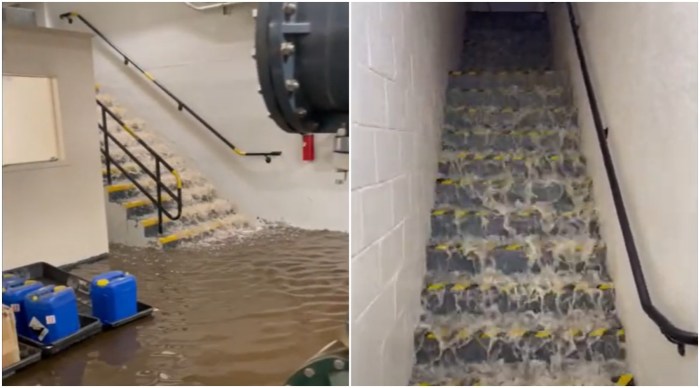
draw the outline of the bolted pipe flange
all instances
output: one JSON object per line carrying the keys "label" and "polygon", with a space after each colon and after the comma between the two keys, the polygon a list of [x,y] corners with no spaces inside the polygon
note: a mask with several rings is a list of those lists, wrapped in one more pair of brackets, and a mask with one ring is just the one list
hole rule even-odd
{"label": "bolted pipe flange", "polygon": [[349,104],[349,71],[348,67],[349,19],[349,7],[347,3],[288,2],[284,3],[258,3],[258,17],[256,21],[256,67],[264,101],[277,126],[287,132],[300,134],[321,133],[335,133],[340,125],[348,120]]}
{"label": "bolted pipe flange", "polygon": [[305,368],[304,371],[304,375],[309,378],[313,377],[315,374],[315,373],[314,369],[310,368]]}
{"label": "bolted pipe flange", "polygon": [[333,361],[333,364],[336,369],[341,370],[345,367],[345,365],[344,361],[340,359],[337,359]]}
{"label": "bolted pipe flange", "polygon": [[297,9],[297,4],[295,3],[287,2],[289,3],[284,3],[283,6],[284,13],[288,15],[291,15],[295,13]]}
{"label": "bolted pipe flange", "polygon": [[281,52],[284,56],[288,56],[294,54],[295,48],[295,47],[294,43],[290,42],[282,42],[280,50]]}
{"label": "bolted pipe flange", "polygon": [[299,87],[300,86],[298,81],[294,79],[290,79],[285,81],[285,87],[289,92],[293,92],[297,90]]}

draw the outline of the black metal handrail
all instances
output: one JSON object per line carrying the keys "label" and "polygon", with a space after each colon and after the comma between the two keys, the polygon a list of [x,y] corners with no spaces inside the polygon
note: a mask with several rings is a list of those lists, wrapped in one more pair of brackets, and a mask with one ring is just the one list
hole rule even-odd
{"label": "black metal handrail", "polygon": [[588,98],[590,102],[591,110],[603,159],[612,193],[614,203],[617,213],[634,280],[643,310],[658,327],[664,336],[671,342],[677,345],[679,354],[685,355],[685,345],[698,346],[698,334],[678,328],[653,305],[645,279],[629,221],[607,141],[607,129],[603,125],[596,98],[586,63],[585,57],[578,32],[579,26],[576,20],[572,3],[567,3],[569,17],[582,73]]}
{"label": "black metal handrail", "polygon": [[[113,165],[149,199],[157,210],[159,235],[163,233],[163,214],[171,220],[178,220],[182,214],[182,181],[179,173],[161,156],[145,142],[127,125],[121,119],[99,100],[96,101],[101,110],[101,122],[97,127],[103,132],[104,140],[104,146],[101,150],[105,158],[108,184],[112,185],[112,177],[111,166]],[[155,161],[155,172],[151,170],[108,130],[107,120],[108,115],[116,122],[143,147],[144,147]],[[155,197],[110,154],[110,141],[120,148],[134,163],[140,167],[141,171],[154,180],[156,187]],[[162,181],[161,166],[175,177],[177,195]],[[163,204],[163,193],[167,194],[177,204],[177,214],[173,215]]]}
{"label": "black metal handrail", "polygon": [[128,66],[130,64],[161,90],[163,92],[177,103],[177,107],[179,111],[185,111],[193,117],[216,137],[230,148],[234,152],[238,155],[243,156],[263,156],[266,162],[270,163],[272,156],[281,156],[281,151],[259,152],[246,152],[237,147],[227,139],[210,124],[191,108],[162,84],[155,79],[152,74],[146,71],[127,56],[118,48],[100,31],[90,23],[82,16],[76,12],[70,12],[59,15],[61,19],[67,19],[71,25],[74,17],[81,21],[120,55],[122,56],[124,65]]}

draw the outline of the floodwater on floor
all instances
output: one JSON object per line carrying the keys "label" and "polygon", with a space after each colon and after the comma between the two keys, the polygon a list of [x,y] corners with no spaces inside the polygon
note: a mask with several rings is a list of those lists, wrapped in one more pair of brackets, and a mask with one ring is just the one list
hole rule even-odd
{"label": "floodwater on floor", "polygon": [[291,374],[326,344],[344,335],[348,311],[348,235],[343,233],[281,228],[261,232],[241,242],[219,244],[205,248],[180,248],[168,251],[112,246],[108,259],[78,266],[71,272],[86,278],[110,270],[126,270],[137,277],[139,300],[157,308],[152,317],[98,335],[18,373],[3,383],[15,385],[282,385]]}

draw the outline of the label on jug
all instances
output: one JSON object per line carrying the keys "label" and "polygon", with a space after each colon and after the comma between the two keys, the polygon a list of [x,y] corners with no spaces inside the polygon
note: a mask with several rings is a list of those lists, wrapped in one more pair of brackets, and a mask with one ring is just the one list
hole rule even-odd
{"label": "label on jug", "polygon": [[20,312],[21,308],[20,304],[11,304],[11,307],[14,312]]}
{"label": "label on jug", "polygon": [[47,324],[54,324],[56,323],[56,319],[55,315],[48,315],[47,317],[46,315],[46,320]]}
{"label": "label on jug", "polygon": [[41,341],[48,335],[49,331],[36,317],[32,317],[28,325],[36,334],[38,337],[39,341]]}

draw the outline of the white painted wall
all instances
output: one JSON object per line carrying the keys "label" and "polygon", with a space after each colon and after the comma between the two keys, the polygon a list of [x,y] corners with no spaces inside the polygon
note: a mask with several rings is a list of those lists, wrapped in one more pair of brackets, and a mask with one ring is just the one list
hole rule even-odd
{"label": "white painted wall", "polygon": [[89,35],[72,32],[59,32],[47,29],[30,29],[4,27],[3,32],[3,74],[27,75],[56,78],[62,131],[63,157],[60,161],[3,168],[3,247],[3,269],[9,269],[39,261],[45,261],[55,265],[62,265],[106,253],[108,249],[107,231],[99,152],[99,138],[95,127],[92,53]]}
{"label": "white painted wall", "polygon": [[[610,128],[608,141],[632,226],[649,290],[655,306],[680,328],[697,332],[698,324],[697,175],[698,113],[697,109],[698,65],[697,3],[577,3],[580,33],[604,123]],[[583,150],[589,162],[589,170],[594,179],[595,199],[601,214],[603,236],[608,245],[608,263],[616,285],[618,310],[626,330],[629,364],[639,385],[698,385],[697,348],[689,346],[686,357],[679,356],[674,345],[668,342],[641,309],[630,269],[598,144],[565,7],[559,4],[549,6],[555,49],[556,67],[570,72],[576,103],[580,110],[579,121],[583,139]]]}
{"label": "white painted wall", "polygon": [[254,62],[251,57],[254,34],[253,3],[233,6],[229,15],[223,15],[221,10],[198,12],[189,8],[183,3],[48,3],[46,13],[51,27],[88,31],[78,20],[71,25],[57,17],[63,12],[77,11],[98,28],[122,50],[189,105],[237,146],[248,152],[280,150],[284,154],[267,165],[262,158],[239,158],[195,120],[177,110],[173,102],[135,71],[125,67],[113,51],[109,51],[99,38],[94,39],[96,81],[132,113],[146,121],[147,126],[170,141],[175,149],[211,180],[221,195],[237,204],[243,213],[271,220],[284,221],[302,228],[348,231],[348,185],[334,183],[340,174],[335,173],[332,163],[332,135],[317,136],[315,162],[301,162],[302,136],[288,134],[277,128],[268,116],[262,97],[256,92],[259,86]]}
{"label": "white painted wall", "polygon": [[429,217],[432,204],[448,71],[456,65],[461,45],[463,13],[460,5],[441,3],[353,3],[351,7],[352,55],[351,73],[352,101],[351,175],[352,219],[351,244],[351,311],[352,385],[404,385],[408,382],[413,361],[413,332],[418,320],[420,305],[420,289],[425,269],[425,247],[429,234]]}

